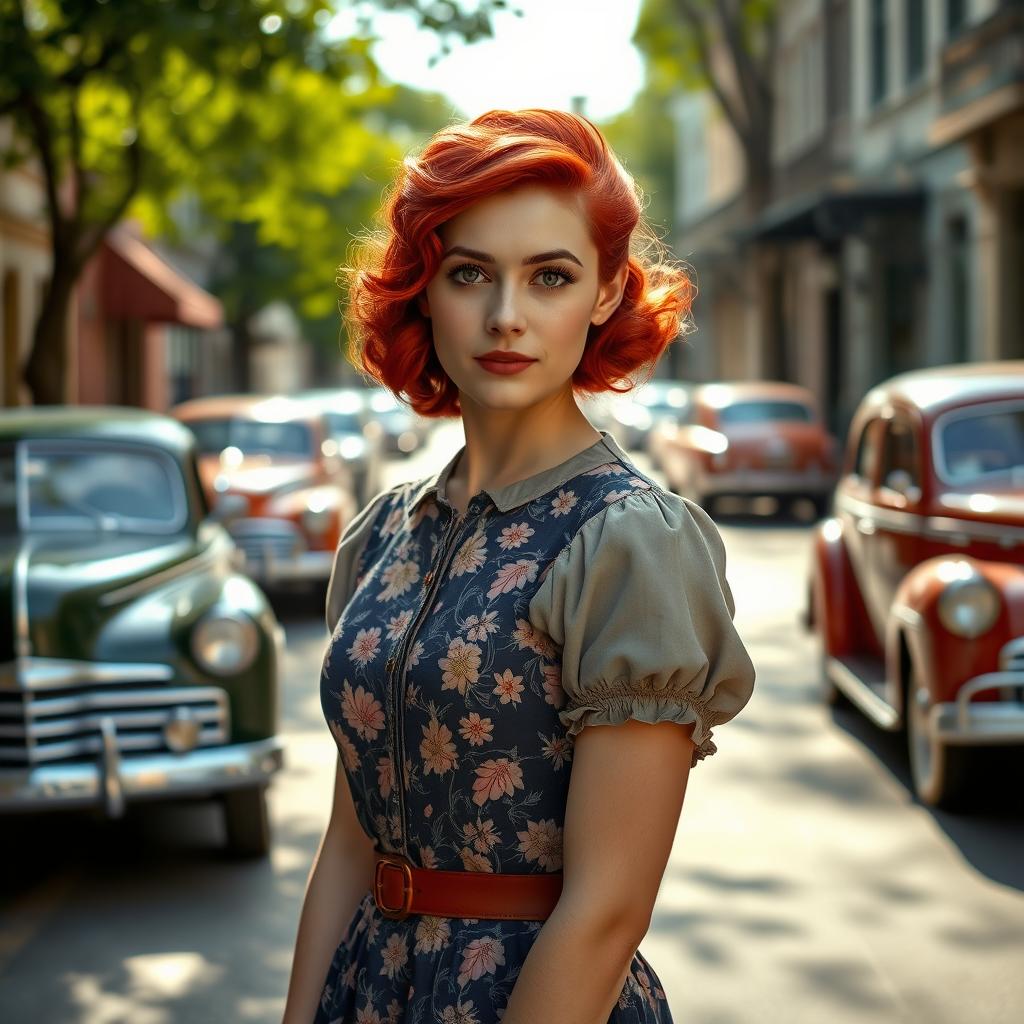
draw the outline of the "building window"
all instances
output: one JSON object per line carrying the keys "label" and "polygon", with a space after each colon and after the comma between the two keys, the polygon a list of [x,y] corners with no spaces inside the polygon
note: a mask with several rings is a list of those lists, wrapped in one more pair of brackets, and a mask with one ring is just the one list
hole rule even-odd
{"label": "building window", "polygon": [[964,25],[966,21],[966,4],[965,0],[946,0],[946,34],[951,36],[957,33]]}
{"label": "building window", "polygon": [[870,11],[871,65],[870,92],[872,106],[884,100],[888,90],[887,75],[888,41],[887,0],[872,0]]}
{"label": "building window", "polygon": [[925,60],[926,19],[925,0],[907,0],[905,8],[905,79],[907,83],[912,83],[919,79],[923,73]]}

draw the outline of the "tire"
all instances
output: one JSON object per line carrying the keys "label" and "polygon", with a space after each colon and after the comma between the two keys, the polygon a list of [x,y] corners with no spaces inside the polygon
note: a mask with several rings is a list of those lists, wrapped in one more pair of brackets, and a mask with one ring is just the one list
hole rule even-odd
{"label": "tire", "polygon": [[266,794],[266,784],[227,791],[221,795],[227,836],[226,848],[229,854],[236,857],[249,858],[265,857],[269,852],[271,844],[271,832]]}
{"label": "tire", "polygon": [[824,641],[819,631],[818,636],[818,670],[819,694],[823,704],[827,707],[834,709],[851,707],[851,702],[843,691],[839,689],[829,676],[827,670],[828,655],[824,646]]}
{"label": "tire", "polygon": [[937,809],[954,810],[964,809],[971,791],[970,783],[973,758],[971,748],[946,744],[929,735],[925,727],[928,710],[932,704],[930,692],[921,682],[917,670],[911,664],[906,693],[906,733],[911,776],[915,793],[923,804]]}

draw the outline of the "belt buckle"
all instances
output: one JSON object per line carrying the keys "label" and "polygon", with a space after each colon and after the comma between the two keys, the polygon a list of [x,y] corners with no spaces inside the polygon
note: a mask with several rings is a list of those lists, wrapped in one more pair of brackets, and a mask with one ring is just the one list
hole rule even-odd
{"label": "belt buckle", "polygon": [[[410,864],[404,856],[399,854],[379,853],[375,867],[374,886],[374,897],[377,907],[386,918],[394,920],[402,920],[410,915],[413,895],[413,878]],[[387,868],[397,869],[401,871],[403,878],[403,895],[401,908],[386,908],[383,903],[383,870]]]}

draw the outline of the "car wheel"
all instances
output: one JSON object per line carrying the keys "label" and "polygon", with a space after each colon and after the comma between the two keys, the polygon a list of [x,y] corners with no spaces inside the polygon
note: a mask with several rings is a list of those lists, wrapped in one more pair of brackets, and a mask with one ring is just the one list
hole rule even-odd
{"label": "car wheel", "polygon": [[227,837],[227,850],[231,855],[241,857],[265,857],[270,850],[271,834],[265,785],[228,790],[222,796]]}
{"label": "car wheel", "polygon": [[852,704],[843,691],[839,689],[829,675],[827,668],[829,657],[820,633],[818,633],[818,674],[820,698],[825,706],[831,708],[848,707]]}
{"label": "car wheel", "polygon": [[966,747],[949,745],[931,735],[927,727],[927,720],[933,703],[930,690],[921,683],[917,670],[912,665],[907,687],[906,731],[911,775],[916,795],[925,805],[950,810],[961,808],[967,796],[972,752]]}
{"label": "car wheel", "polygon": [[816,518],[820,520],[828,517],[831,512],[831,498],[827,495],[816,495],[811,498],[814,506]]}

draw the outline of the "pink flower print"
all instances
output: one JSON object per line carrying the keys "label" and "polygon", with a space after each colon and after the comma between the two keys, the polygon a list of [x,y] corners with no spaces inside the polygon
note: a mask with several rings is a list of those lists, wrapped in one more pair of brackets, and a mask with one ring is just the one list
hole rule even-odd
{"label": "pink flower print", "polygon": [[452,578],[461,576],[467,573],[476,572],[484,563],[486,559],[486,536],[482,533],[474,533],[460,548],[452,563],[450,574]]}
{"label": "pink flower print", "polygon": [[419,660],[424,651],[424,647],[421,641],[417,640],[409,654],[407,663],[407,667],[414,667],[419,664]]}
{"label": "pink flower print", "polygon": [[371,946],[375,945],[377,937],[384,919],[380,917],[375,916],[371,918],[367,927],[367,944]]}
{"label": "pink flower print", "polygon": [[407,561],[397,560],[390,563],[382,573],[382,580],[386,585],[382,591],[377,596],[377,601],[388,601],[407,592],[420,578],[419,566],[413,561]]}
{"label": "pink flower print", "polygon": [[428,819],[432,816],[433,810],[432,804],[427,804],[423,810],[424,817],[428,818]]}
{"label": "pink flower print", "polygon": [[557,871],[562,868],[563,830],[555,824],[554,819],[544,819],[536,822],[527,820],[527,832],[516,832],[517,837],[521,840],[518,847],[528,862],[537,862],[544,870]]}
{"label": "pink flower print", "polygon": [[341,976],[341,983],[347,988],[356,988],[356,983],[355,979],[359,964],[359,960],[355,958],[349,966]]}
{"label": "pink flower print", "polygon": [[421,865],[425,868],[433,869],[437,868],[439,862],[433,848],[429,846],[423,846],[420,851],[420,859]]}
{"label": "pink flower print", "polygon": [[560,665],[544,665],[542,670],[544,675],[543,686],[545,693],[545,701],[557,709],[561,709],[566,704],[566,694],[561,684],[560,671]]}
{"label": "pink flower print", "polygon": [[509,668],[502,673],[493,673],[497,684],[493,689],[494,693],[500,695],[500,703],[505,704],[513,702],[521,705],[521,694],[524,688],[522,684],[522,676],[515,676]]}
{"label": "pink flower print", "polygon": [[428,725],[421,727],[424,737],[420,745],[420,752],[424,765],[424,776],[433,772],[441,776],[456,766],[457,760],[456,748],[452,741],[452,734],[448,728],[432,716]]}
{"label": "pink flower print", "polygon": [[577,503],[578,499],[576,495],[573,491],[567,491],[560,489],[558,495],[551,501],[552,517],[558,517],[568,514]]}
{"label": "pink flower print", "polygon": [[504,944],[496,936],[484,936],[481,938],[472,940],[463,951],[463,960],[458,977],[458,985],[463,986],[470,980],[477,980],[485,974],[493,973],[498,965],[505,965]]}
{"label": "pink flower print", "polygon": [[528,523],[524,522],[503,528],[501,537],[498,542],[499,546],[502,550],[508,550],[516,548],[525,543],[536,532]]}
{"label": "pink flower print", "polygon": [[467,631],[467,638],[472,641],[485,641],[489,634],[498,632],[497,612],[485,612],[483,616],[472,615],[467,618],[465,624]]}
{"label": "pink flower print", "polygon": [[410,520],[410,528],[413,532],[419,526],[424,518],[437,519],[439,514],[439,510],[436,504],[431,500],[425,500],[414,513]]}
{"label": "pink flower print", "polygon": [[386,625],[388,639],[393,641],[398,639],[406,630],[412,620],[413,614],[412,610],[407,610],[391,618]]}
{"label": "pink flower print", "polygon": [[463,830],[466,840],[471,843],[474,849],[478,852],[484,854],[490,851],[498,842],[500,837],[496,830],[492,818],[482,823],[478,817],[476,824],[468,822],[463,825]]}
{"label": "pink flower print", "polygon": [[493,873],[494,869],[486,857],[480,854],[474,852],[467,847],[462,847],[460,854],[465,870],[470,871]]}
{"label": "pink flower print", "polygon": [[482,652],[480,647],[475,644],[468,644],[458,637],[451,641],[447,657],[438,659],[438,666],[443,670],[441,690],[456,689],[465,697],[467,687],[478,680]]}
{"label": "pink flower print", "polygon": [[377,764],[378,784],[380,794],[383,799],[387,800],[392,791],[394,783],[394,769],[391,757],[380,757]]}
{"label": "pink flower print", "polygon": [[400,933],[394,932],[388,936],[385,947],[382,951],[383,964],[379,973],[386,975],[393,980],[396,974],[400,972],[408,961],[408,949],[405,939]]}
{"label": "pink flower print", "polygon": [[402,507],[395,507],[389,514],[381,528],[381,537],[384,538],[393,535],[398,532],[401,525],[404,514]]}
{"label": "pink flower print", "polygon": [[610,462],[599,466],[586,472],[582,475],[591,476],[601,476],[615,474],[622,474],[627,472],[627,469],[619,463],[615,462]]}
{"label": "pink flower print", "polygon": [[457,1000],[456,1004],[445,1007],[438,1024],[479,1024],[479,1019],[474,1008],[474,1000],[465,1001]]}
{"label": "pink flower print", "polygon": [[378,626],[367,629],[360,629],[348,652],[349,656],[361,666],[364,666],[376,656],[380,648],[381,630]]}
{"label": "pink flower print", "polygon": [[359,737],[365,740],[375,740],[379,731],[384,728],[384,713],[380,702],[359,685],[354,692],[346,679],[343,684],[344,691],[341,706],[342,713],[345,720],[356,732]]}
{"label": "pink flower print", "polygon": [[550,658],[554,656],[555,650],[555,644],[548,635],[542,631],[535,628],[527,619],[517,619],[512,635],[516,641],[519,649],[529,648],[535,653],[543,657]]}
{"label": "pink flower print", "polygon": [[493,724],[491,718],[481,718],[477,712],[472,712],[466,717],[459,719],[461,737],[469,742],[473,746],[480,746],[493,739]]}
{"label": "pink flower print", "polygon": [[538,563],[534,560],[521,559],[512,564],[504,566],[499,570],[490,589],[487,593],[487,598],[491,599],[498,595],[522,588],[524,582],[532,582],[536,577],[538,569]]}
{"label": "pink flower print", "polygon": [[[402,1014],[402,1008],[397,999],[392,999],[387,1008],[387,1024],[397,1024]],[[409,995],[410,999],[414,988],[410,985]]]}
{"label": "pink flower print", "polygon": [[357,1011],[356,1020],[356,1024],[385,1024],[379,1013],[367,1003],[365,1007]]}
{"label": "pink flower print", "polygon": [[329,727],[338,745],[341,758],[343,765],[348,771],[353,772],[359,768],[361,759],[354,745],[344,732],[340,724],[333,720],[329,720]]}
{"label": "pink flower print", "polygon": [[524,789],[522,770],[518,764],[506,758],[486,760],[475,772],[478,777],[473,784],[473,801],[480,807],[488,800],[498,799],[503,793],[512,796],[516,788]]}
{"label": "pink flower print", "polygon": [[424,915],[416,927],[414,953],[432,953],[437,952],[448,945],[451,934],[450,923],[446,918]]}
{"label": "pink flower print", "polygon": [[633,492],[629,490],[625,490],[617,491],[613,490],[606,495],[603,500],[606,504],[610,504],[632,494]]}
{"label": "pink flower print", "polygon": [[543,756],[551,758],[553,766],[556,771],[560,770],[564,764],[570,760],[572,755],[572,743],[565,735],[556,735],[549,738],[543,737],[544,742],[542,749]]}
{"label": "pink flower print", "polygon": [[638,477],[631,477],[628,482],[631,485],[639,489],[650,489],[651,485],[646,481]]}

